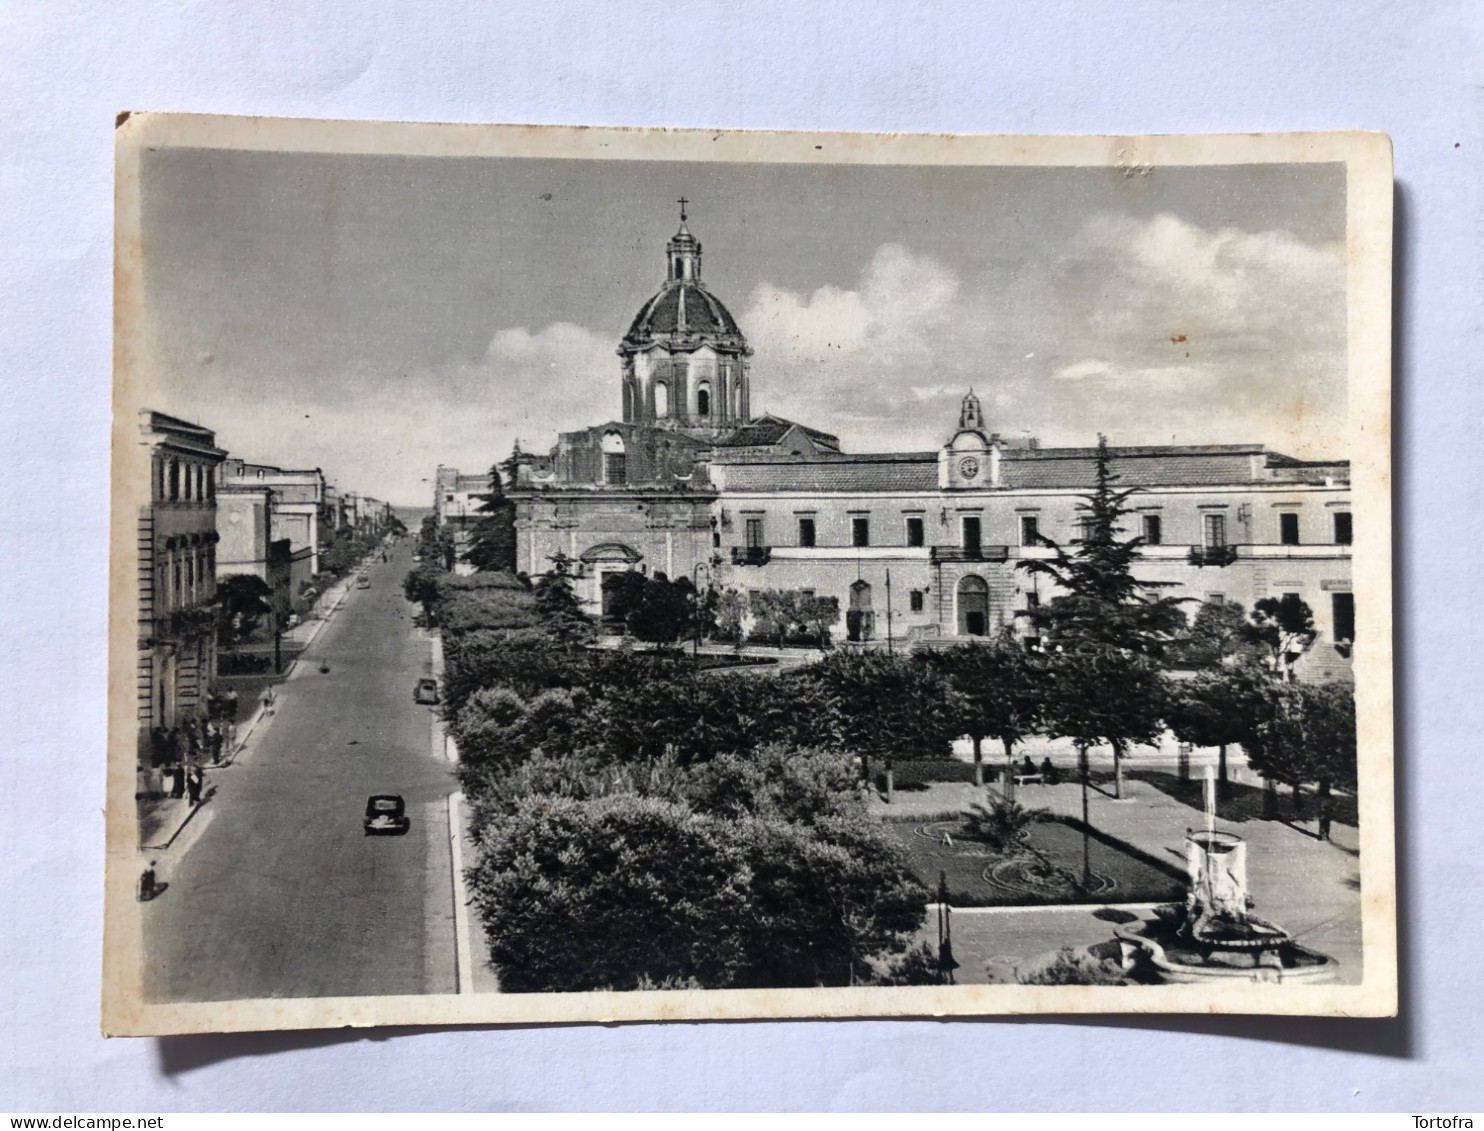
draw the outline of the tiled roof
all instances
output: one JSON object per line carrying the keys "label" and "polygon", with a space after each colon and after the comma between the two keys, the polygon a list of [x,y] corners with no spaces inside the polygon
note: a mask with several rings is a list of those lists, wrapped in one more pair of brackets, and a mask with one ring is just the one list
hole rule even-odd
{"label": "tiled roof", "polygon": [[743,492],[919,492],[936,490],[938,485],[937,453],[908,453],[904,454],[849,456],[827,459],[728,464],[724,465],[725,490]]}
{"label": "tiled roof", "polygon": [[[929,492],[938,490],[938,452],[845,455],[810,459],[748,459],[741,456],[718,461],[717,468],[724,477],[726,492]],[[1342,461],[1313,465],[1283,457],[1271,468],[1261,445],[1205,445],[1126,448],[1111,449],[1113,473],[1118,476],[1117,488],[1238,485],[1304,478],[1317,481],[1345,473],[1349,466]],[[1094,486],[1096,448],[1005,450],[1002,455],[1001,480],[1004,489],[1090,489]],[[1261,457],[1255,473],[1253,456]]]}
{"label": "tiled roof", "polygon": [[[1261,482],[1268,478],[1263,472],[1282,469],[1275,479],[1321,479],[1347,473],[1349,465],[1341,460],[1316,465],[1266,451],[1262,445],[1172,445],[1110,448],[1112,472],[1119,477],[1117,487],[1208,486]],[[1003,453],[1002,482],[1008,488],[1092,488],[1095,477],[1096,448],[1060,448],[1028,450],[1008,450]]]}
{"label": "tiled roof", "polygon": [[768,414],[734,430],[716,440],[715,445],[720,448],[765,446],[777,443],[792,428],[797,427],[812,439],[833,447],[839,445],[837,436],[779,417]]}
{"label": "tiled roof", "polygon": [[[1117,487],[1222,485],[1253,482],[1252,455],[1261,449],[1237,448],[1222,451],[1145,448],[1112,450],[1111,470],[1118,478]],[[1065,488],[1092,489],[1095,481],[1095,449],[1044,449],[1037,451],[1005,451],[1001,466],[1002,484],[1008,488]]]}
{"label": "tiled roof", "polygon": [[689,280],[668,284],[642,307],[629,329],[625,340],[636,342],[646,341],[658,335],[687,334],[718,334],[741,337],[741,332],[732,316],[722,303],[697,281]]}

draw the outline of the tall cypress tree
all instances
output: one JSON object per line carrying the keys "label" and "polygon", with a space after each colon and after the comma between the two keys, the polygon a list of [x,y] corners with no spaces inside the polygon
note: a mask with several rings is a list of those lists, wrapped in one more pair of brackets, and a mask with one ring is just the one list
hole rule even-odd
{"label": "tall cypress tree", "polygon": [[[1123,538],[1122,519],[1132,511],[1127,502],[1139,489],[1118,489],[1106,437],[1100,435],[1096,456],[1094,489],[1080,501],[1081,533],[1067,549],[1047,536],[1038,540],[1053,550],[1054,558],[1021,561],[1018,568],[1051,577],[1062,591],[1031,614],[1052,652],[1081,657],[1086,663],[1069,665],[1062,682],[1073,686],[1079,673],[1098,673],[1086,690],[1088,694],[1102,694],[1116,684],[1107,682],[1108,672],[1126,668],[1127,690],[1114,710],[1110,701],[1099,714],[1100,738],[1113,748],[1115,763],[1115,794],[1122,797],[1122,756],[1129,743],[1145,741],[1162,707],[1158,701],[1136,702],[1131,697],[1158,686],[1144,669],[1155,667],[1169,641],[1187,624],[1179,598],[1150,596],[1149,588],[1132,576],[1132,566],[1141,556],[1142,537]],[[1080,742],[1090,739],[1084,719],[1077,724]],[[1085,744],[1081,756],[1085,789]]]}
{"label": "tall cypress tree", "polygon": [[478,572],[515,571],[516,559],[515,504],[505,497],[499,464],[490,468],[491,487],[488,493],[477,496],[481,501],[479,512],[481,517],[473,527],[470,544],[465,556]]}

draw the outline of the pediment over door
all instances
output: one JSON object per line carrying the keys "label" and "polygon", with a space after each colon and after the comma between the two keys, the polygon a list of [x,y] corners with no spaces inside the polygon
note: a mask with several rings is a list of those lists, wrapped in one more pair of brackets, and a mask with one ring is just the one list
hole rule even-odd
{"label": "pediment over door", "polygon": [[614,562],[621,562],[631,566],[642,560],[643,555],[628,545],[614,542],[596,544],[580,553],[580,560],[585,563]]}

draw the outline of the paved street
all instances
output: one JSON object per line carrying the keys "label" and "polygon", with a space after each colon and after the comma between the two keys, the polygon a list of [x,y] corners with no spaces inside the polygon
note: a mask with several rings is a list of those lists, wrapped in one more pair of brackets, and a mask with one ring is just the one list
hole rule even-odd
{"label": "paved street", "polygon": [[[456,787],[450,768],[430,747],[430,708],[412,703],[413,683],[430,669],[430,642],[410,621],[414,610],[401,597],[401,580],[410,566],[410,548],[402,546],[389,563],[370,566],[371,589],[353,588],[302,658],[292,678],[278,688],[276,710],[234,764],[209,775],[217,791],[168,851],[156,854],[168,890],[145,908],[146,994],[155,1001],[455,992],[456,982],[447,797]],[[361,822],[369,793],[401,793],[413,825],[405,837],[366,837]]]}

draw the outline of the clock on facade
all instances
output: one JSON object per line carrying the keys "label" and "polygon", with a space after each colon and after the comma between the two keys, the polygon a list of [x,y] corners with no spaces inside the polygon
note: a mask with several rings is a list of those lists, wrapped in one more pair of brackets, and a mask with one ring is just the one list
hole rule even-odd
{"label": "clock on facade", "polygon": [[962,476],[967,479],[972,479],[977,476],[979,469],[979,463],[977,459],[973,457],[964,457],[959,464],[959,470]]}

